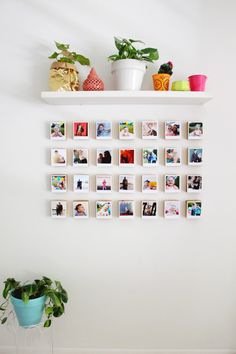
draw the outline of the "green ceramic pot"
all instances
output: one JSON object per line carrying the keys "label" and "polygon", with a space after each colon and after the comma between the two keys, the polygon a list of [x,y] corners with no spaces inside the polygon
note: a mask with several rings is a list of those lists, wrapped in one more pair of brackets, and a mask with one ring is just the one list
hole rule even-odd
{"label": "green ceramic pot", "polygon": [[190,91],[190,89],[189,82],[187,81],[174,81],[172,84],[171,90],[174,91]]}

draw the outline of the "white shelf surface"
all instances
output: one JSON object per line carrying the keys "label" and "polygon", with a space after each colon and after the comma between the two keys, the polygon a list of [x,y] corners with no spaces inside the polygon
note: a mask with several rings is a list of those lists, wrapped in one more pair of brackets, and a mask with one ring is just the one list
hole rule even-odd
{"label": "white shelf surface", "polygon": [[202,105],[209,101],[213,98],[212,95],[206,92],[176,91],[45,91],[40,94],[42,99],[49,104],[58,105],[138,105],[142,104],[145,105],[149,104],[160,105]]}

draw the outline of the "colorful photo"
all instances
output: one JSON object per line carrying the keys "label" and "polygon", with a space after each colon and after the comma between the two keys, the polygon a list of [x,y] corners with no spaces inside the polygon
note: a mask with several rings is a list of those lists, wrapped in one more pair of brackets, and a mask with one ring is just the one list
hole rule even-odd
{"label": "colorful photo", "polygon": [[187,214],[187,218],[197,219],[201,217],[202,215],[202,202],[197,200],[189,201],[187,201],[186,204]]}
{"label": "colorful photo", "polygon": [[180,201],[165,201],[164,204],[164,217],[167,218],[175,219],[180,217]]}
{"label": "colorful photo", "polygon": [[83,193],[88,193],[89,191],[89,175],[75,175],[74,174],[73,179],[74,192]]}
{"label": "colorful photo", "polygon": [[88,122],[84,122],[76,121],[77,122],[73,122],[73,138],[76,140],[84,139],[88,139],[89,137],[89,124]]}
{"label": "colorful photo", "polygon": [[65,218],[67,213],[67,202],[65,201],[51,201],[51,217],[54,218]]}
{"label": "colorful photo", "polygon": [[119,124],[119,139],[124,140],[134,139],[135,133],[135,123],[132,121],[120,121]]}
{"label": "colorful photo", "polygon": [[202,139],[203,135],[203,123],[201,122],[188,122],[188,139],[191,140],[197,140]]}
{"label": "colorful photo", "polygon": [[101,148],[103,149],[97,149],[97,166],[111,166],[112,164],[112,149],[107,149]]}
{"label": "colorful photo", "polygon": [[74,149],[73,152],[73,166],[88,166],[88,149],[82,148],[78,148],[80,149]]}
{"label": "colorful photo", "polygon": [[187,178],[187,192],[192,193],[197,193],[202,191],[202,176],[200,175],[188,175]]}
{"label": "colorful photo", "polygon": [[165,175],[165,192],[172,193],[180,192],[180,175]]}
{"label": "colorful photo", "polygon": [[142,153],[142,162],[143,166],[148,167],[154,167],[158,165],[158,149],[156,148],[143,148]]}
{"label": "colorful photo", "polygon": [[74,201],[73,204],[73,216],[74,218],[83,219],[87,219],[89,216],[89,203],[90,202],[82,200],[84,201]]}
{"label": "colorful photo", "polygon": [[96,191],[99,192],[104,193],[111,192],[112,190],[112,176],[110,175],[99,175],[97,176],[96,177]]}
{"label": "colorful photo", "polygon": [[67,175],[63,175],[65,174],[61,175],[51,175],[51,191],[54,192],[66,192],[67,190]]}
{"label": "colorful photo", "polygon": [[119,201],[119,218],[122,219],[129,219],[134,217],[134,201]]}
{"label": "colorful photo", "polygon": [[142,201],[141,204],[141,217],[144,219],[148,219],[157,218],[158,209],[157,208],[157,201]]}
{"label": "colorful photo", "polygon": [[165,139],[180,139],[181,131],[181,123],[178,121],[166,121],[165,124]]}
{"label": "colorful photo", "polygon": [[67,162],[67,150],[65,149],[51,149],[51,165],[54,166],[66,166]]}
{"label": "colorful photo", "polygon": [[66,126],[64,121],[52,121],[50,125],[50,136],[51,140],[65,140],[66,138]]}
{"label": "colorful photo", "polygon": [[193,166],[194,165],[202,165],[203,159],[203,148],[189,148],[188,151],[188,164]]}
{"label": "colorful photo", "polygon": [[112,123],[109,121],[97,121],[96,124],[96,138],[99,139],[111,139],[112,137]]}
{"label": "colorful photo", "polygon": [[142,139],[150,140],[154,140],[158,138],[159,133],[158,128],[158,122],[156,121],[143,121],[142,124]]}
{"label": "colorful photo", "polygon": [[153,193],[157,192],[158,184],[158,179],[157,175],[142,175],[142,192],[147,193]]}
{"label": "colorful photo", "polygon": [[119,162],[120,166],[133,166],[134,164],[134,160],[135,150],[133,149],[120,149],[119,152]]}
{"label": "colorful photo", "polygon": [[110,201],[96,201],[96,218],[101,219],[111,219],[112,217],[112,202]]}
{"label": "colorful photo", "polygon": [[172,148],[165,148],[165,162],[166,166],[180,166],[181,164],[181,149],[179,148],[174,148],[170,147]]}
{"label": "colorful photo", "polygon": [[120,175],[119,178],[119,192],[124,193],[133,193],[135,190],[135,176],[133,175]]}

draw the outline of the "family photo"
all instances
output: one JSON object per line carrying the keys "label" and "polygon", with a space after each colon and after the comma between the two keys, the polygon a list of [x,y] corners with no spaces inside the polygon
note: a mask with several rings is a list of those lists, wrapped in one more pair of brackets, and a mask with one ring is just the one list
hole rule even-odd
{"label": "family photo", "polygon": [[83,193],[88,193],[89,191],[89,175],[74,175],[73,178],[73,183],[74,189],[73,187],[74,192]]}
{"label": "family photo", "polygon": [[97,166],[101,165],[110,166],[112,165],[112,149],[97,149]]}
{"label": "family photo", "polygon": [[134,201],[119,201],[119,218],[126,218],[124,219],[133,218],[134,216]]}
{"label": "family photo", "polygon": [[180,201],[165,201],[164,204],[164,217],[167,218],[175,219],[180,217]]}
{"label": "family photo", "polygon": [[67,162],[67,149],[51,149],[51,165],[54,166],[66,166]]}
{"label": "family photo", "polygon": [[168,139],[179,139],[181,134],[181,123],[177,121],[169,121],[165,122],[165,138]]}
{"label": "family photo", "polygon": [[165,175],[165,192],[180,192],[180,176],[178,175]]}
{"label": "family photo", "polygon": [[88,166],[88,149],[84,148],[79,148],[81,149],[74,149],[73,152],[73,166]]}
{"label": "family photo", "polygon": [[96,124],[96,138],[99,139],[111,139],[112,137],[112,123],[109,121],[97,121]]}
{"label": "family photo", "polygon": [[89,123],[87,122],[80,122],[76,121],[78,122],[73,122],[73,136],[74,140],[87,139],[89,138]]}
{"label": "family photo", "polygon": [[66,192],[67,190],[67,175],[63,175],[65,174],[61,175],[51,175],[51,191],[54,192]]}
{"label": "family photo", "polygon": [[141,215],[143,219],[147,218],[145,219],[157,218],[157,212],[158,214],[157,207],[157,201],[142,201],[141,206]]}
{"label": "family photo", "polygon": [[135,135],[135,126],[133,121],[123,121],[119,122],[119,139],[124,140],[133,139]]}
{"label": "family photo", "polygon": [[119,178],[119,192],[124,193],[133,193],[135,189],[135,176],[133,175],[120,175]]}
{"label": "family photo", "polygon": [[142,175],[142,192],[147,193],[153,193],[157,192],[158,183],[158,179],[157,175]]}
{"label": "family photo", "polygon": [[203,135],[203,123],[201,122],[188,122],[188,139],[191,140],[195,140],[202,139]]}
{"label": "family photo", "polygon": [[143,148],[142,153],[142,162],[143,166],[148,167],[155,167],[158,163],[158,149],[156,148]]}
{"label": "family photo", "polygon": [[101,219],[111,219],[112,217],[112,202],[110,201],[96,201],[96,218]]}
{"label": "family photo", "polygon": [[200,218],[202,215],[202,202],[200,201],[187,201],[186,204],[187,204],[186,206],[187,214],[187,218]]}
{"label": "family photo", "polygon": [[201,191],[202,189],[202,176],[200,175],[188,175],[187,178],[187,192],[192,193],[197,193]]}
{"label": "family photo", "polygon": [[66,138],[66,126],[64,121],[52,121],[50,125],[50,136],[51,140],[65,140]]}
{"label": "family photo", "polygon": [[179,148],[165,148],[165,162],[166,166],[177,166],[181,165],[181,149]]}
{"label": "family photo", "polygon": [[89,216],[89,202],[87,201],[74,201],[73,204],[73,217],[76,218],[82,219],[85,218],[87,219]]}
{"label": "family photo", "polygon": [[51,217],[54,218],[64,218],[66,217],[67,207],[67,202],[65,201],[51,201]]}
{"label": "family photo", "polygon": [[120,149],[119,152],[119,162],[120,166],[133,166],[134,164],[134,155],[135,153],[134,149]]}
{"label": "family photo", "polygon": [[98,175],[100,176],[96,176],[96,191],[99,192],[111,192],[112,188],[112,177],[110,174],[109,176],[103,175]]}
{"label": "family photo", "polygon": [[142,124],[142,139],[150,140],[154,140],[158,138],[159,133],[158,128],[158,122],[156,121],[143,121]]}

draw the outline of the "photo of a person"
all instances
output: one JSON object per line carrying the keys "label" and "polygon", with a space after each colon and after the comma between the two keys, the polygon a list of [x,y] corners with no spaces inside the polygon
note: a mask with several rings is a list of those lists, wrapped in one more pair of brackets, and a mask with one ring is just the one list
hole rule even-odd
{"label": "photo of a person", "polygon": [[112,150],[110,149],[97,149],[97,165],[100,166],[104,165],[107,166],[111,166],[112,164]]}
{"label": "photo of a person", "polygon": [[134,164],[134,160],[135,150],[133,149],[120,149],[119,152],[119,162],[120,166],[133,166]]}
{"label": "photo of a person", "polygon": [[113,191],[112,190],[112,176],[103,175],[99,175],[97,176],[96,177],[96,191],[101,193],[105,193]]}
{"label": "photo of a person", "polygon": [[142,192],[145,193],[153,193],[157,192],[158,184],[158,180],[157,175],[142,175]]}
{"label": "photo of a person", "polygon": [[119,218],[124,219],[122,218],[129,219],[134,217],[134,201],[126,201],[122,200],[124,201],[119,201]]}
{"label": "photo of a person", "polygon": [[181,123],[178,121],[166,121],[165,124],[165,139],[179,139],[181,134]]}
{"label": "photo of a person", "polygon": [[166,218],[175,219],[180,217],[180,201],[165,201],[164,204],[164,217]]}
{"label": "photo of a person", "polygon": [[73,166],[88,166],[88,149],[80,148],[82,149],[74,149],[73,152]]}
{"label": "photo of a person", "polygon": [[67,207],[67,202],[65,201],[51,201],[51,217],[54,218],[64,218],[66,217]]}
{"label": "photo of a person", "polygon": [[64,121],[52,121],[50,125],[50,136],[51,140],[65,140],[66,138],[66,126]]}
{"label": "photo of a person", "polygon": [[96,124],[96,138],[99,139],[111,139],[112,137],[112,123],[109,121],[97,121]]}
{"label": "photo of a person", "polygon": [[101,219],[111,219],[112,217],[112,202],[110,201],[96,201],[96,218]]}
{"label": "photo of a person", "polygon": [[165,175],[165,192],[171,193],[172,192],[177,193],[175,192],[180,192],[180,176],[178,175]]}
{"label": "photo of a person", "polygon": [[203,135],[203,123],[201,122],[188,122],[188,139],[191,140],[197,140],[202,139]]}
{"label": "photo of a person", "polygon": [[87,201],[74,201],[73,204],[73,217],[76,218],[83,219],[87,219],[89,216],[89,202]]}
{"label": "photo of a person", "polygon": [[135,133],[135,123],[132,121],[122,121],[120,122],[119,123],[119,139],[123,140],[127,140],[134,139]]}
{"label": "photo of a person", "polygon": [[203,159],[203,149],[201,148],[189,148],[188,151],[188,164],[191,165],[202,165]]}
{"label": "photo of a person", "polygon": [[145,148],[142,150],[142,154],[143,166],[150,167],[155,167],[158,163],[158,149],[156,148]]}
{"label": "photo of a person", "polygon": [[141,206],[141,217],[145,219],[148,219],[157,218],[157,201],[142,201]]}
{"label": "photo of a person", "polygon": [[74,140],[87,139],[89,138],[89,124],[88,122],[84,122],[76,121],[77,122],[73,122],[73,136]]}
{"label": "photo of a person", "polygon": [[54,166],[66,166],[67,162],[67,150],[65,149],[51,149],[51,165]]}
{"label": "photo of a person", "polygon": [[51,191],[54,192],[66,192],[67,190],[67,175],[51,175]]}
{"label": "photo of a person", "polygon": [[192,193],[198,193],[202,191],[202,176],[200,175],[188,175],[187,178],[187,192]]}
{"label": "photo of a person", "polygon": [[187,218],[192,218],[197,219],[201,217],[202,215],[202,202],[198,200],[195,201],[193,200],[189,201],[187,201],[186,204]]}
{"label": "photo of a person", "polygon": [[157,139],[158,137],[158,122],[156,121],[143,121],[142,124],[142,139],[151,140]]}
{"label": "photo of a person", "polygon": [[177,166],[181,165],[181,149],[179,148],[165,148],[165,162],[166,166]]}
{"label": "photo of a person", "polygon": [[83,193],[88,193],[89,191],[89,175],[75,175],[74,174],[73,179],[74,192]]}
{"label": "photo of a person", "polygon": [[135,189],[135,176],[133,175],[120,175],[119,178],[119,192],[124,193],[133,193]]}

